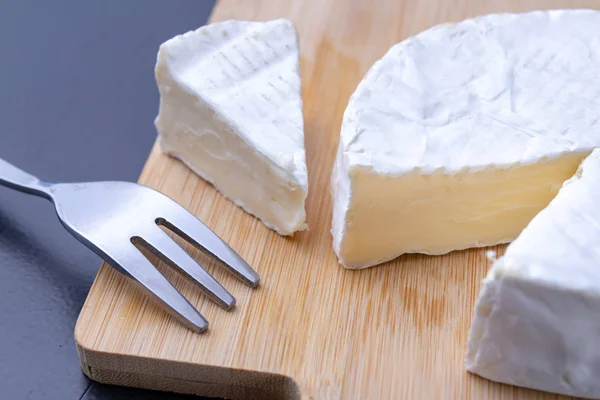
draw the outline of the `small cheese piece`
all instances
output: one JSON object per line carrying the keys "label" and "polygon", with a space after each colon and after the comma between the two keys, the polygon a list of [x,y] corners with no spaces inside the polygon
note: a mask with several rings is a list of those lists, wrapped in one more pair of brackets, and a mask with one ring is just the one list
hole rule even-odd
{"label": "small cheese piece", "polygon": [[442,254],[459,249],[492,245],[512,241],[536,214],[545,207],[592,149],[600,143],[600,12],[592,10],[557,10],[514,14],[495,14],[432,28],[393,47],[369,71],[352,96],[344,114],[339,149],[332,177],[333,204],[332,243],[341,263],[350,268],[365,268],[394,258],[404,253]]}
{"label": "small cheese piece", "polygon": [[517,239],[507,249],[505,255],[494,263],[485,281],[476,306],[468,343],[467,369],[490,380],[552,392],[587,398],[600,398],[600,150],[595,150],[584,162],[575,176],[566,182],[551,204],[536,216]]}
{"label": "small cheese piece", "polygon": [[161,148],[166,152],[180,159],[199,175],[211,183],[233,202],[258,218],[281,235],[289,235],[296,231],[306,229],[306,215],[304,206],[308,188],[304,143],[298,40],[295,29],[289,20],[281,19],[267,22],[228,21],[214,24],[175,37],[160,45],[155,73],[161,99],[159,113],[155,121],[159,135]]}

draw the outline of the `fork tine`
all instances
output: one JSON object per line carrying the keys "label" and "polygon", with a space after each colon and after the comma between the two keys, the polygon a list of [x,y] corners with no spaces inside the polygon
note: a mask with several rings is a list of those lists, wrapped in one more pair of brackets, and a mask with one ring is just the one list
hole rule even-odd
{"label": "fork tine", "polygon": [[189,279],[200,286],[205,294],[223,308],[229,311],[235,304],[235,298],[220,284],[202,267],[183,249],[164,232],[156,226],[155,232],[139,238],[134,238],[134,243],[138,242],[149,250],[167,264],[182,273]]}
{"label": "fork tine", "polygon": [[258,286],[260,279],[259,275],[251,268],[247,262],[243,259],[211,230],[192,214],[187,211],[175,217],[161,218],[157,219],[156,223],[164,226],[171,230],[204,252],[216,258],[236,276],[248,285],[252,287]]}
{"label": "fork tine", "polygon": [[126,259],[118,260],[112,260],[119,265],[118,271],[125,272],[126,276],[146,293],[150,294],[149,298],[158,303],[167,311],[181,323],[185,326],[194,331],[200,333],[206,330],[208,326],[208,321],[189,303],[185,297],[174,288],[171,284],[146,258],[139,250],[132,245],[134,249],[127,253]]}

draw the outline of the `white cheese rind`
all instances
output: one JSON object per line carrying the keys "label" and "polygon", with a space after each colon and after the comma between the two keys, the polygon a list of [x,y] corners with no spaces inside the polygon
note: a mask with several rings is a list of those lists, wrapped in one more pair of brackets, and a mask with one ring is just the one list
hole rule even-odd
{"label": "white cheese rind", "polygon": [[600,322],[600,150],[595,150],[583,163],[576,176],[566,182],[557,196],[546,209],[539,213],[507,249],[505,255],[495,262],[484,282],[476,307],[468,341],[467,370],[495,381],[552,392],[587,398],[600,398],[600,348],[599,344]]}
{"label": "white cheese rind", "polygon": [[[370,266],[408,252],[439,254],[463,248],[509,242],[553,197],[563,181],[574,172],[579,162],[600,144],[600,29],[600,12],[592,10],[555,10],[515,14],[497,14],[431,28],[392,47],[383,58],[374,64],[351,97],[343,119],[338,156],[333,173],[333,245],[343,265],[354,268]],[[460,229],[465,231],[464,240],[445,243],[437,231],[456,231],[436,210],[453,213],[458,207],[445,204],[444,188],[451,190],[478,173],[500,176],[504,171],[515,172],[508,180],[487,192],[489,209],[469,198],[457,203],[474,210]],[[517,198],[506,204],[492,204],[494,195],[503,196],[510,190],[527,190],[528,181],[519,188],[519,169],[557,162],[554,175],[545,173],[535,203],[518,218],[510,215],[510,209],[520,204]],[[439,189],[421,193],[425,201],[440,200],[429,209],[422,207],[420,220],[413,211],[407,220],[398,216],[415,202],[405,196],[420,179],[424,182],[433,177],[439,182]],[[486,222],[483,228],[480,219],[495,211],[499,221],[513,219],[515,226],[507,237],[503,232],[493,235],[494,224]],[[379,236],[368,224],[368,215],[378,210],[397,215],[388,226],[382,225]],[[406,243],[403,234],[407,230],[422,231],[422,243]],[[396,248],[376,250],[385,237],[395,238]],[[360,197],[368,184],[373,184],[369,201]],[[385,181],[389,189],[374,182]]]}
{"label": "white cheese rind", "polygon": [[162,149],[181,160],[238,205],[259,218],[269,227],[284,235],[289,235],[296,231],[306,229],[306,216],[304,205],[308,189],[307,171],[305,158],[298,42],[296,31],[289,20],[280,19],[266,22],[227,21],[206,26],[173,38],[161,45],[158,56],[155,75],[161,96],[159,113],[155,121]]}

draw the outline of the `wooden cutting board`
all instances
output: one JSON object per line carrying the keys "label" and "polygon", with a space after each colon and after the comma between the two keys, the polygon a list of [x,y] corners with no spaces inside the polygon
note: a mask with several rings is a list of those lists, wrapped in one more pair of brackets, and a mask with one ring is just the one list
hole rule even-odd
{"label": "wooden cutting board", "polygon": [[208,333],[198,335],[182,327],[110,267],[103,264],[77,322],[75,336],[83,370],[91,379],[106,383],[201,395],[243,399],[431,399],[435,398],[464,399],[556,399],[560,397],[494,383],[465,372],[464,363],[467,336],[474,302],[488,267],[483,249],[456,252],[443,256],[408,255],[369,270],[352,271],[341,268],[331,247],[329,178],[338,141],[343,111],[353,90],[371,65],[394,44],[433,25],[494,12],[516,12],[544,8],[574,8],[598,6],[597,1],[555,0],[298,0],[290,1],[258,0],[220,0],[214,11],[211,21],[230,19],[267,20],[286,16],[296,24],[300,37],[306,144],[310,191],[307,204],[309,230],[289,238],[280,237],[231,203],[179,162],[166,156],[154,147],[139,181],[163,192],[189,208],[256,268],[262,278],[262,285],[253,291],[187,247],[237,297],[237,306],[231,313],[221,310],[176,273],[164,268],[165,274],[211,323]]}

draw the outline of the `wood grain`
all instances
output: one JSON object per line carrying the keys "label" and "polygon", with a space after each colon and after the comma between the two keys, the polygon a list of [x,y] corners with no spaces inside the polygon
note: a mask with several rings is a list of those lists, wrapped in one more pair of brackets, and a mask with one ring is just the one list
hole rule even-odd
{"label": "wood grain", "polygon": [[264,20],[286,17],[295,22],[300,35],[306,141],[310,191],[307,203],[309,231],[288,239],[279,236],[229,202],[180,163],[153,149],[139,181],[163,192],[189,208],[256,268],[263,280],[259,289],[250,289],[187,247],[237,297],[237,308],[230,313],[219,309],[176,273],[161,267],[165,274],[212,323],[207,334],[195,334],[183,328],[110,267],[103,265],[80,315],[75,334],[83,371],[93,379],[107,383],[228,398],[337,399],[428,399],[432,398],[491,399],[556,399],[560,397],[494,383],[466,373],[464,366],[467,334],[474,302],[487,268],[485,250],[468,250],[437,257],[409,255],[370,270],[352,271],[340,267],[332,250],[330,233],[331,205],[328,185],[342,117],[348,98],[368,68],[392,45],[435,24],[494,12],[557,8],[593,7],[597,1],[521,0],[375,0],[339,0],[249,1],[221,0],[215,8],[211,21],[230,19]]}

